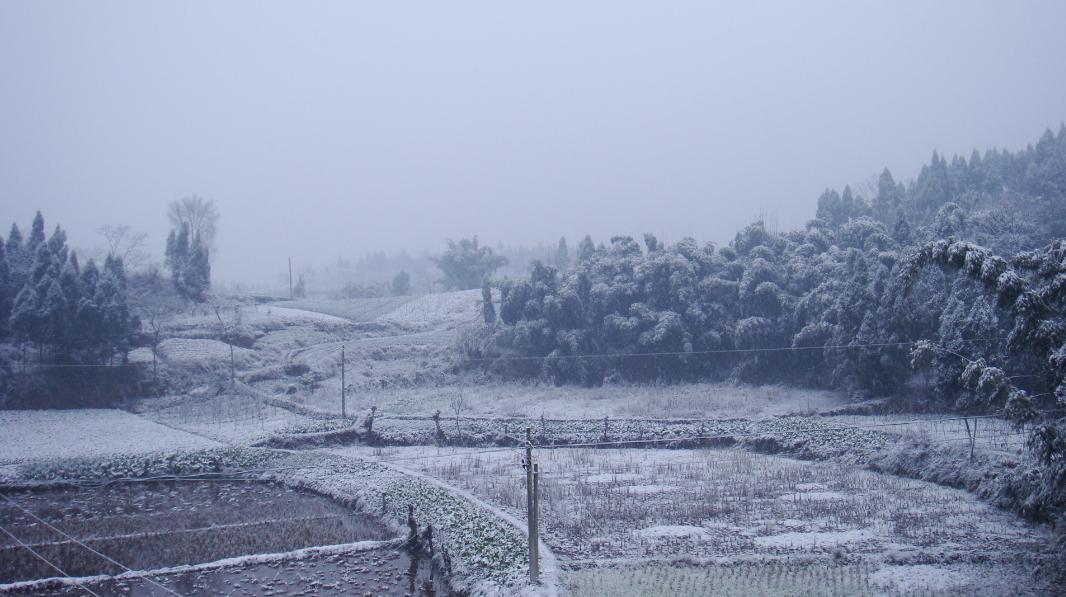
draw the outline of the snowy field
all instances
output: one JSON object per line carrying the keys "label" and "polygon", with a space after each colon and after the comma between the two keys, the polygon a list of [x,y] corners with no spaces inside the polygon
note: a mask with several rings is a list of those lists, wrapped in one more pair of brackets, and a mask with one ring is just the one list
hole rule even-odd
{"label": "snowy field", "polygon": [[434,326],[451,326],[476,321],[481,317],[482,290],[465,290],[445,293],[427,294],[405,303],[391,311],[380,316],[382,320],[413,324],[420,324]]}
{"label": "snowy field", "polygon": [[[678,586],[684,585],[686,575],[742,575],[722,585],[789,595],[819,574],[840,576],[839,590],[852,587],[860,594],[924,592],[931,589],[968,594],[1041,594],[1026,571],[1039,562],[1050,532],[992,507],[964,492],[922,482],[824,463],[813,463],[732,450],[541,449],[542,536],[570,570],[608,566],[608,570],[579,572],[571,582],[583,587],[603,587],[603,594],[625,594],[609,590],[635,580],[617,581],[615,575],[645,575],[647,570],[632,571],[636,563],[681,560],[704,563],[695,571],[652,571]],[[403,448],[352,448],[333,451],[386,460],[399,459],[406,466],[468,491],[518,517],[526,506],[520,450],[485,452],[477,449]],[[748,568],[730,569],[744,562],[757,562]]]}
{"label": "snowy field", "polygon": [[265,438],[273,434],[304,427],[312,423],[312,419],[282,408],[267,405],[249,396],[224,394],[216,396],[182,397],[170,397],[142,400],[137,403],[135,409],[141,416],[171,428],[181,430],[228,445],[246,445]]}
{"label": "snowy field", "polygon": [[557,387],[550,384],[488,383],[468,386],[426,386],[402,388],[367,388],[351,396],[353,408],[362,409],[377,406],[380,412],[407,416],[430,415],[437,409],[447,413],[460,398],[463,404],[462,415],[467,416],[572,418],[633,417],[658,418],[758,418],[828,410],[847,404],[847,398],[838,392],[765,386],[736,385],[723,383],[698,383],[661,386],[649,385],[623,385],[588,388],[575,386]]}
{"label": "snowy field", "polygon": [[0,411],[0,466],[53,458],[87,457],[207,448],[220,445],[215,441],[152,422],[130,413],[114,409],[40,410]]}
{"label": "snowy field", "polygon": [[357,322],[371,321],[392,312],[415,299],[409,296],[394,297],[343,299],[300,299],[269,304],[261,307],[273,311],[281,309],[306,313],[313,312],[319,314],[346,321]]}

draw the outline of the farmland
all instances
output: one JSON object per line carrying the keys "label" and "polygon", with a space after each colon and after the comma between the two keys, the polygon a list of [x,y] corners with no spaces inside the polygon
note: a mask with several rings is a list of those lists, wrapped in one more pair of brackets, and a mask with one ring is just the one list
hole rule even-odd
{"label": "farmland", "polygon": [[[19,483],[188,475],[230,475],[327,496],[375,519],[389,531],[363,537],[372,541],[401,537],[410,503],[421,525],[433,524],[438,549],[447,551],[455,569],[444,585],[441,566],[386,546],[358,547],[361,535],[339,535],[315,515],[277,524],[281,534],[239,534],[267,520],[285,520],[286,501],[275,496],[256,508],[264,518],[241,521],[227,514],[225,497],[210,520],[161,516],[146,498],[122,507],[146,515],[141,527],[117,517],[113,535],[150,543],[158,532],[223,533],[225,548],[204,548],[202,558],[144,561],[60,518],[70,531],[152,573],[146,577],[194,592],[220,589],[403,594],[429,582],[438,592],[461,586],[479,593],[522,588],[528,563],[524,546],[525,484],[520,448],[530,428],[540,470],[541,532],[547,563],[544,593],[623,595],[653,590],[666,594],[792,594],[815,585],[826,594],[1043,594],[1048,588],[1027,571],[1045,563],[1051,530],[988,504],[957,486],[984,493],[990,476],[1028,464],[1023,431],[999,419],[906,414],[846,414],[876,410],[878,404],[855,405],[838,392],[715,382],[672,385],[612,384],[590,388],[481,380],[455,371],[454,342],[477,315],[477,293],[466,292],[396,301],[306,301],[186,312],[170,321],[171,336],[157,346],[158,375],[179,391],[129,402],[124,410],[10,411],[0,417],[5,436],[17,439],[0,449],[4,476]],[[73,553],[60,552],[79,574],[110,574],[83,585],[104,591],[153,592],[152,582],[115,569],[81,570]],[[968,477],[924,477],[915,454],[931,455],[939,467],[965,472],[971,439],[975,457]],[[345,350],[347,418],[340,418],[340,348]],[[17,566],[30,579],[48,575],[27,561]],[[88,501],[77,509],[109,508],[109,498]],[[135,360],[151,365],[152,353],[143,347]],[[70,584],[48,588],[49,594],[71,594]],[[372,406],[376,409],[371,433],[364,427]],[[229,338],[236,338],[231,381]],[[61,428],[68,442],[46,441]],[[295,453],[247,446],[296,447]],[[55,539],[27,535],[28,540],[50,545]]]}
{"label": "farmland", "polygon": [[[1042,561],[1048,532],[981,503],[965,492],[898,477],[733,450],[577,449],[538,450],[541,472],[542,522],[545,541],[561,559],[575,590],[620,591],[636,577],[677,587],[677,594],[686,594],[686,586],[700,586],[712,593],[757,590],[785,594],[817,578],[834,579],[826,593],[904,593],[928,589],[981,594],[1041,594],[1040,586],[1031,584],[1026,569]],[[342,448],[336,452],[402,462],[408,467],[465,489],[518,516],[526,505],[519,452],[424,448]],[[940,585],[930,584],[935,569]]]}

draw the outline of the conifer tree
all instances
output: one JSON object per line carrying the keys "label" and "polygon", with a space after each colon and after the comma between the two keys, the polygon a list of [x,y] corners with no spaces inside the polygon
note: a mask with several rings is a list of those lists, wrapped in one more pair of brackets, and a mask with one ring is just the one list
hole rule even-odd
{"label": "conifer tree", "polygon": [[566,271],[570,265],[570,257],[567,242],[565,236],[560,238],[557,247],[555,258],[555,266],[560,271]]}
{"label": "conifer tree", "polygon": [[15,293],[13,283],[5,249],[4,244],[0,239],[0,338],[5,337],[8,331],[8,325]]}
{"label": "conifer tree", "polygon": [[44,228],[45,224],[41,211],[37,211],[31,227],[31,231],[26,243],[26,250],[28,254],[33,255],[37,249],[45,240]]}

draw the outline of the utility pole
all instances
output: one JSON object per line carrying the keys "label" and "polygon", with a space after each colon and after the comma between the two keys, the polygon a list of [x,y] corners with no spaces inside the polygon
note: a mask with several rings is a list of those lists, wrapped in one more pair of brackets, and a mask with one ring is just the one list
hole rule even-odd
{"label": "utility pole", "polygon": [[346,418],[346,399],[345,376],[345,349],[342,343],[341,350],[341,357],[340,361],[341,375],[341,400],[342,418]]}
{"label": "utility pole", "polygon": [[524,467],[526,469],[527,501],[528,543],[529,555],[529,568],[530,582],[535,583],[539,582],[539,545],[537,527],[538,522],[537,511],[538,502],[536,494],[539,472],[533,462],[532,451],[532,427],[527,427],[526,457]]}
{"label": "utility pole", "polygon": [[220,323],[223,333],[223,340],[229,345],[230,359],[231,387],[235,387],[235,364],[234,349],[231,340],[226,338],[227,332],[228,331],[221,317],[218,307],[216,305],[214,308],[216,316]]}
{"label": "utility pole", "polygon": [[288,259],[289,288],[290,300],[294,299],[293,294],[292,267],[292,260],[290,256]]}

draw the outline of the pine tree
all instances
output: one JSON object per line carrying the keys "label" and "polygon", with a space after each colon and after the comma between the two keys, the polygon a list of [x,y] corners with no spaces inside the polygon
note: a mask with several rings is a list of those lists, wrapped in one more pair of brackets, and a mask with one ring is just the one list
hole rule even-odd
{"label": "pine tree", "polygon": [[69,322],[69,308],[61,286],[58,279],[52,279],[45,294],[44,300],[41,304],[42,338],[45,342],[53,347],[53,354],[58,357],[66,356],[69,352]]}
{"label": "pine tree", "polygon": [[41,212],[37,211],[31,227],[31,231],[26,243],[26,249],[29,254],[33,255],[39,246],[45,242],[45,235],[44,231],[45,223]]}
{"label": "pine tree", "polygon": [[7,335],[9,321],[15,292],[5,249],[4,244],[0,239],[0,339]]}
{"label": "pine tree", "polygon": [[40,322],[37,295],[36,290],[27,284],[17,295],[12,308],[12,313],[10,317],[10,326],[16,338],[21,341],[31,341],[39,336],[39,326]]}
{"label": "pine tree", "polygon": [[203,302],[210,287],[210,263],[208,249],[199,239],[195,239],[190,250],[189,258],[186,264],[186,272],[185,277],[187,296],[198,302]]}
{"label": "pine tree", "polygon": [[17,225],[13,223],[10,230],[5,246],[6,253],[10,271],[11,281],[14,287],[13,293],[17,293],[25,282],[29,266],[28,261],[28,257],[25,253],[23,243],[23,238],[20,230]]}
{"label": "pine tree", "polygon": [[189,252],[189,227],[183,224],[177,233],[172,230],[168,236],[165,254],[165,263],[171,274],[174,287],[182,296],[188,296],[187,282],[185,278],[188,270]]}
{"label": "pine tree", "polygon": [[570,265],[570,259],[568,247],[565,236],[560,238],[557,247],[555,258],[555,266],[560,271],[566,271]]}
{"label": "pine tree", "polygon": [[584,263],[592,259],[596,252],[596,248],[590,236],[586,235],[579,245],[577,257],[579,263]]}
{"label": "pine tree", "polygon": [[391,294],[394,296],[405,296],[411,293],[410,275],[404,270],[402,270],[396,274],[392,281],[391,288]]}
{"label": "pine tree", "polygon": [[48,241],[49,249],[53,257],[53,260],[57,267],[61,267],[66,263],[69,253],[66,240],[66,233],[57,225]]}

